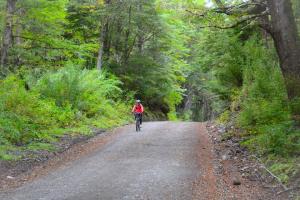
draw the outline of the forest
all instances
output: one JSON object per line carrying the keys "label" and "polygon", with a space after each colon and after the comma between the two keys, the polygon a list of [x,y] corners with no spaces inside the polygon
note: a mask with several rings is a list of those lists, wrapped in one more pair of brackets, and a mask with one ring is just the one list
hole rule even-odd
{"label": "forest", "polygon": [[300,48],[300,0],[109,0],[0,0],[0,160],[15,160],[23,157],[23,152],[44,149],[52,150],[52,144],[64,135],[91,134],[93,129],[108,129],[132,122],[131,108],[135,99],[141,99],[146,111],[146,120],[216,121],[229,127],[236,127],[228,134],[243,138],[241,144],[263,159],[267,166],[285,182],[300,173]]}

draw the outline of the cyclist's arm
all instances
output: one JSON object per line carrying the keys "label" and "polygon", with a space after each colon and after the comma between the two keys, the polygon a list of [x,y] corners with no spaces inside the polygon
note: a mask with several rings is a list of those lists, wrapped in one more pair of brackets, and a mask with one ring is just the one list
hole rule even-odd
{"label": "cyclist's arm", "polygon": [[144,112],[144,108],[142,104],[141,106],[142,114]]}
{"label": "cyclist's arm", "polygon": [[132,109],[132,113],[136,112],[135,111],[136,106],[134,105]]}

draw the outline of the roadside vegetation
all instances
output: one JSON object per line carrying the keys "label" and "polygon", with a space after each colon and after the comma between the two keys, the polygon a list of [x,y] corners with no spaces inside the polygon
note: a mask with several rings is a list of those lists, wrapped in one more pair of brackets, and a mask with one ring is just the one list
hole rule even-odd
{"label": "roadside vegetation", "polygon": [[[92,134],[93,129],[107,129],[130,122],[132,118],[130,111],[134,99],[141,99],[146,109],[146,119],[157,119],[204,121],[216,119],[223,124],[236,127],[237,131],[229,133],[243,139],[243,145],[259,156],[272,171],[280,177],[283,182],[287,182],[289,178],[299,176],[300,134],[299,124],[300,120],[300,60],[300,3],[296,0],[286,0],[284,11],[279,9],[276,1],[252,0],[247,1],[159,0],[129,0],[125,1],[111,0],[98,1],[88,0],[0,0],[1,43],[0,66],[0,159],[10,160],[22,158],[22,151],[44,149],[53,150],[52,144],[65,135]],[[285,30],[286,24],[281,24],[279,18],[286,19],[289,29]],[[274,12],[276,8],[283,12]]]}
{"label": "roadside vegetation", "polygon": [[25,150],[27,146],[31,150],[37,150],[45,148],[52,149],[51,143],[55,142],[68,133],[76,136],[76,133],[85,134],[92,134],[92,128],[101,129],[106,129],[125,124],[131,120],[129,104],[121,101],[121,97],[122,91],[119,86],[121,82],[113,76],[107,73],[96,70],[90,70],[73,67],[66,67],[57,71],[44,73],[39,77],[34,77],[33,74],[22,74],[23,79],[20,78],[21,74],[13,75],[9,75],[0,82],[0,129],[1,133],[0,140],[1,142],[0,155],[2,159],[18,159],[22,154],[15,154],[15,151]]}
{"label": "roadside vegetation", "polygon": [[[185,107],[182,111],[190,110],[192,120],[205,121],[211,119],[215,119],[229,130],[229,135],[242,138],[241,145],[246,147],[254,154],[261,158],[265,165],[285,183],[291,180],[295,180],[300,174],[300,162],[299,157],[300,153],[299,104],[298,76],[299,64],[296,58],[290,56],[300,55],[299,30],[300,9],[298,1],[286,1],[286,7],[284,13],[276,13],[281,16],[275,16],[272,12],[274,6],[271,1],[252,1],[241,2],[215,1],[211,8],[205,9],[200,5],[195,4],[187,9],[189,13],[187,20],[192,20],[193,29],[199,30],[191,36],[190,49],[190,58],[188,62],[192,67],[186,86],[189,92],[185,99]],[[273,18],[284,18],[288,16],[290,24],[290,33],[282,28],[285,24],[280,24],[280,20],[274,21],[259,16],[260,14],[269,15]],[[293,50],[286,46],[288,37],[292,38],[297,47]],[[287,64],[284,59],[291,60]],[[266,7],[271,10],[265,12]],[[275,34],[288,34],[282,36]],[[287,73],[295,73],[293,76]],[[283,40],[279,41],[278,36]]]}

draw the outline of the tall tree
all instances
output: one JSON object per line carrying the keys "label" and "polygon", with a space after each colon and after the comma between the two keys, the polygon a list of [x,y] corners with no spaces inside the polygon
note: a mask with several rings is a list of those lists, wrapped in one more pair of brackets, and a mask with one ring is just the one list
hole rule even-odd
{"label": "tall tree", "polygon": [[[279,60],[283,76],[284,76],[289,98],[292,99],[296,97],[300,97],[300,62],[298,58],[300,57],[300,41],[295,18],[292,7],[292,0],[253,0],[238,2],[227,2],[219,0],[215,0],[216,7],[209,10],[213,13],[221,14],[221,19],[223,19],[226,25],[207,25],[210,27],[223,29],[234,28],[239,26],[255,24],[263,28],[272,36]],[[198,13],[198,16],[204,17],[208,15],[208,13]],[[234,21],[230,24],[226,23],[227,20]],[[250,23],[255,22],[257,23]]]}
{"label": "tall tree", "polygon": [[271,17],[271,30],[270,32],[273,38],[279,58],[282,70],[285,80],[288,92],[289,98],[300,97],[300,41],[297,29],[295,18],[293,14],[292,5],[290,0],[268,0],[268,6],[270,11]]}
{"label": "tall tree", "polygon": [[7,70],[6,66],[7,62],[8,54],[9,50],[13,43],[13,29],[14,17],[14,13],[16,9],[16,6],[17,0],[7,0],[6,5],[6,12],[4,29],[1,47],[0,56],[0,63],[1,71],[3,74],[5,70]]}
{"label": "tall tree", "polygon": [[[102,69],[104,57],[104,52],[109,52],[109,47],[108,43],[109,43],[108,39],[109,27],[109,22],[110,22],[108,14],[106,14],[103,18],[100,34],[100,38],[99,39],[100,45],[98,53],[97,62],[97,69],[100,70]],[[111,2],[110,0],[105,0],[105,7],[108,7]]]}

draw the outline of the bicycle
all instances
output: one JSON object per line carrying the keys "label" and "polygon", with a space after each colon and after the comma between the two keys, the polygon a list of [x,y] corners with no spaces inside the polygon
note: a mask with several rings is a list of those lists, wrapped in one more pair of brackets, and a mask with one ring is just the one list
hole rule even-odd
{"label": "bicycle", "polygon": [[141,123],[141,113],[135,113],[134,116],[135,114],[136,126],[136,132],[142,131],[141,130],[141,125],[140,127]]}

